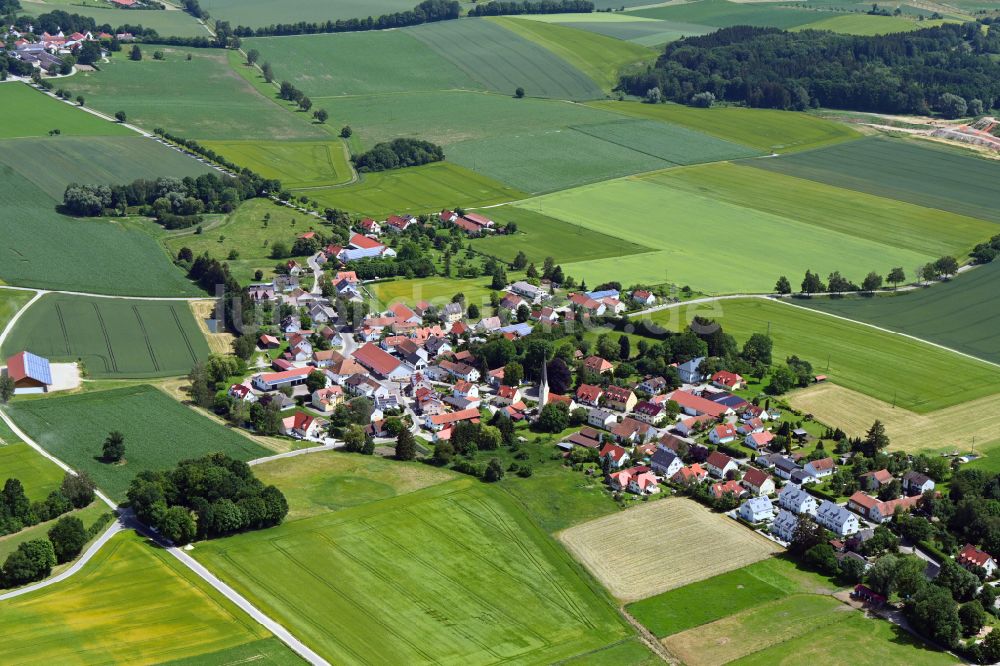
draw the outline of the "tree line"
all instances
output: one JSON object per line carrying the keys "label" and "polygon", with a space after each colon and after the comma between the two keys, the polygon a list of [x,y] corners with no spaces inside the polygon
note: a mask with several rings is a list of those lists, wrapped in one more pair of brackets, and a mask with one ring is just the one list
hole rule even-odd
{"label": "tree line", "polygon": [[398,138],[388,142],[378,143],[368,151],[355,156],[352,159],[358,172],[374,172],[421,165],[444,160],[444,151],[440,146],[427,141],[410,138]]}
{"label": "tree line", "polygon": [[142,471],[131,483],[127,493],[128,503],[142,522],[157,529],[159,533],[176,544],[185,544],[197,539],[211,538],[279,525],[287,515],[288,505],[284,495],[273,485],[266,486],[255,477],[247,464],[217,452],[197,459],[182,461],[171,471]]}
{"label": "tree line", "polygon": [[13,25],[21,31],[26,31],[30,25],[36,34],[44,32],[55,34],[62,30],[64,34],[71,34],[75,32],[85,33],[89,31],[93,33],[103,32],[111,34],[130,33],[137,38],[158,36],[156,30],[138,25],[123,24],[115,28],[109,23],[99,24],[91,17],[59,10],[53,10],[34,17],[23,15],[19,16],[13,21]]}
{"label": "tree line", "polygon": [[593,13],[595,6],[590,0],[541,0],[537,2],[510,0],[494,0],[486,3],[477,4],[469,10],[468,16],[484,16],[539,14],[580,13]]}
{"label": "tree line", "polygon": [[[875,271],[869,272],[860,285],[843,276],[838,270],[830,273],[825,283],[818,273],[807,270],[800,286],[800,293],[806,295],[827,293],[838,294],[855,292],[872,293],[882,288],[885,282],[892,284],[894,288],[907,280],[905,270],[900,266],[891,269],[885,278]],[[953,257],[945,256],[917,268],[917,279],[931,281],[951,277],[959,272],[959,262]],[[776,282],[774,290],[776,294],[787,295],[794,293],[792,285],[787,276],[780,276]],[[1000,246],[1000,237],[998,237],[998,246]]]}
{"label": "tree line", "polygon": [[981,23],[942,25],[912,32],[872,36],[853,36],[820,31],[787,32],[779,29],[744,26],[728,27],[705,36],[687,38],[668,44],[655,64],[645,71],[625,75],[620,78],[619,90],[655,101],[662,99],[691,104],[705,101],[694,97],[708,93],[718,99],[754,107],[799,110],[817,106],[875,112],[928,114],[933,110],[952,117],[968,113],[979,114],[991,109],[1000,95],[1000,32],[983,33]]}
{"label": "tree line", "polygon": [[274,24],[264,27],[252,28],[245,26],[237,26],[232,33],[237,37],[270,36],[350,32],[398,28],[445,20],[458,19],[461,13],[460,4],[455,0],[424,0],[411,10],[384,14],[374,17],[330,20],[322,22],[302,22],[283,24]]}

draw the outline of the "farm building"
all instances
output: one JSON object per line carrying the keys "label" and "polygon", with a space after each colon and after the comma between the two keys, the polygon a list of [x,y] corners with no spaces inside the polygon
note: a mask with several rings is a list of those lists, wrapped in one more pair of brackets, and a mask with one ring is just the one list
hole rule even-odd
{"label": "farm building", "polygon": [[23,350],[7,359],[7,376],[14,380],[15,394],[45,393],[52,384],[52,378],[50,365],[48,360]]}

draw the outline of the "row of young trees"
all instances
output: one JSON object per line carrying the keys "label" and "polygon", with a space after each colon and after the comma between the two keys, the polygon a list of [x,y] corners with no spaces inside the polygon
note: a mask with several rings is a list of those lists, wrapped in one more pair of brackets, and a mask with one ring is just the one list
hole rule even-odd
{"label": "row of young trees", "polygon": [[489,2],[476,4],[468,12],[468,16],[490,16],[536,14],[585,13],[594,12],[595,4],[589,0],[541,0],[537,1],[501,0],[493,0]]}
{"label": "row of young trees", "polygon": [[[800,293],[808,295],[819,293],[837,293],[860,292],[870,293],[881,289],[886,281],[895,287],[907,281],[905,270],[901,267],[892,268],[885,278],[875,271],[869,272],[860,285],[841,275],[838,270],[830,273],[825,283],[818,273],[807,270],[800,286]],[[944,256],[933,262],[926,264],[918,269],[918,278],[925,281],[932,281],[953,276],[959,271],[959,263],[954,257]],[[781,275],[774,286],[775,293],[785,295],[793,293],[792,284],[786,276]]]}
{"label": "row of young trees", "polygon": [[445,20],[457,19],[461,14],[460,4],[455,0],[424,0],[411,10],[386,14],[375,17],[330,20],[322,22],[311,22],[301,21],[296,23],[276,24],[255,28],[237,26],[232,33],[237,37],[242,37],[311,34],[378,30],[404,27]]}
{"label": "row of young trees", "polygon": [[78,475],[67,473],[58,489],[51,491],[44,501],[30,502],[21,483],[16,477],[7,479],[0,494],[0,535],[6,535],[18,532],[25,528],[50,520],[70,511],[88,506],[94,500],[94,484],[84,472]]}
{"label": "row of young trees", "polygon": [[819,106],[876,112],[929,114],[932,109],[952,117],[989,111],[1000,96],[1000,32],[984,32],[980,23],[948,24],[912,32],[872,36],[857,36],[815,31],[787,32],[779,29],[744,26],[728,27],[705,36],[691,37],[668,44],[656,64],[645,71],[621,76],[619,90],[647,98],[652,90],[657,98],[692,104],[695,94],[710,93],[717,99],[758,107],[798,110]]}

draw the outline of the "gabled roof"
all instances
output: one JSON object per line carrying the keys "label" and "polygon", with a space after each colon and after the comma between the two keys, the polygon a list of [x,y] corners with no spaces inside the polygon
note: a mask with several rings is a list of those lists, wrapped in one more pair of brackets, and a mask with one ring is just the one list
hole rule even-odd
{"label": "gabled roof", "polygon": [[383,244],[375,240],[356,233],[350,237],[349,243],[353,246],[359,249],[374,249],[384,247]]}
{"label": "gabled roof", "polygon": [[603,392],[600,386],[585,384],[581,384],[578,388],[576,394],[577,399],[583,401],[595,403],[598,401]]}
{"label": "gabled roof", "polygon": [[613,385],[609,385],[604,392],[604,396],[607,400],[615,402],[625,402],[635,394],[629,389]]}
{"label": "gabled roof", "polygon": [[367,343],[360,348],[354,351],[352,355],[362,365],[372,371],[382,375],[386,376],[399,367],[401,361],[392,356],[377,346],[372,343]]}
{"label": "gabled roof", "polygon": [[771,477],[764,471],[754,467],[749,467],[743,477],[743,482],[754,487],[759,488]]}
{"label": "gabled roof", "polygon": [[599,455],[602,458],[608,456],[616,463],[619,463],[627,453],[626,449],[615,444],[608,443],[600,450]]}
{"label": "gabled roof", "polygon": [[441,425],[480,418],[480,413],[478,409],[474,408],[470,408],[462,410],[443,414],[431,416],[430,421],[435,425]]}
{"label": "gabled roof", "polygon": [[26,379],[31,379],[46,385],[52,385],[51,369],[48,360],[23,350],[7,359],[7,375],[16,382]]}
{"label": "gabled roof", "polygon": [[732,458],[718,451],[713,451],[706,461],[707,464],[722,470],[728,465],[735,462]]}
{"label": "gabled roof", "polygon": [[828,457],[829,458],[825,458],[809,462],[808,465],[812,467],[813,470],[818,471],[828,470],[833,470],[835,466],[833,459]]}
{"label": "gabled roof", "polygon": [[985,567],[992,558],[990,554],[977,548],[971,544],[966,544],[961,550],[956,558],[960,564],[973,565],[981,567]]}
{"label": "gabled roof", "polygon": [[677,390],[668,395],[670,400],[677,402],[679,406],[699,412],[716,418],[725,414],[730,408],[685,391]]}

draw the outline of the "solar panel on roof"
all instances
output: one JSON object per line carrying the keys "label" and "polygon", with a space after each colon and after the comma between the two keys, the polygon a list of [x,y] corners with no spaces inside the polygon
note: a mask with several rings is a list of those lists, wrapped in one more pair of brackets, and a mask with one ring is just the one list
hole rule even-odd
{"label": "solar panel on roof", "polygon": [[25,351],[24,358],[26,376],[48,385],[52,383],[51,372],[50,366],[48,360],[30,353]]}

